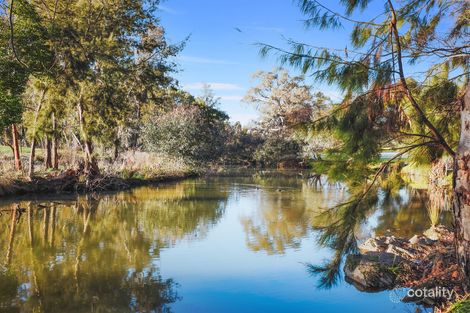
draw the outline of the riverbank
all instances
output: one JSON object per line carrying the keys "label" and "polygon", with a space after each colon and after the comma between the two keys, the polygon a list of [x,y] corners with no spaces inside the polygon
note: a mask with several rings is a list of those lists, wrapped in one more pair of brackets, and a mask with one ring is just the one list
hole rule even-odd
{"label": "riverbank", "polygon": [[[353,285],[359,290],[369,292],[375,292],[387,290],[391,290],[391,294],[400,301],[417,303],[429,307],[435,307],[440,312],[462,312],[455,308],[468,305],[468,298],[463,289],[463,282],[461,278],[455,252],[453,232],[443,226],[431,227],[421,235],[416,235],[409,239],[392,236],[382,236],[368,239],[358,247],[360,253],[348,255],[344,268],[345,278],[347,282]],[[394,291],[401,291],[395,297]]]}
{"label": "riverbank", "polygon": [[[100,175],[91,178],[84,174],[81,158],[61,150],[61,165],[58,169],[44,168],[42,164],[36,164],[36,171],[32,178],[28,177],[26,168],[17,171],[13,166],[13,161],[10,156],[4,156],[0,163],[0,197],[45,193],[49,194],[97,192],[126,190],[135,187],[175,181],[204,174],[208,169],[203,166],[189,163],[180,158],[172,158],[161,154],[132,151],[128,151],[120,154],[119,158],[112,160],[108,159],[102,154],[97,159]],[[26,155],[22,159],[23,164],[27,164]]]}
{"label": "riverbank", "polygon": [[101,192],[108,191],[117,191],[129,189],[134,187],[173,182],[201,175],[202,174],[192,171],[149,177],[135,178],[137,177],[124,177],[117,175],[110,175],[110,174],[98,176],[94,178],[88,178],[75,170],[71,169],[56,174],[56,175],[37,176],[30,179],[25,177],[4,179],[0,181],[0,197],[16,196],[30,194],[48,194],[71,193]]}

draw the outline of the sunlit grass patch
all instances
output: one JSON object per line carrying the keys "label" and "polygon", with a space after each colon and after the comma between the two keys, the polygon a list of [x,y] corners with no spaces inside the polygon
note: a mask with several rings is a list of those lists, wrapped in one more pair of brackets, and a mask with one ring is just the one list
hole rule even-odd
{"label": "sunlit grass patch", "polygon": [[470,295],[467,295],[466,297],[452,304],[446,312],[447,313],[466,313],[470,312]]}

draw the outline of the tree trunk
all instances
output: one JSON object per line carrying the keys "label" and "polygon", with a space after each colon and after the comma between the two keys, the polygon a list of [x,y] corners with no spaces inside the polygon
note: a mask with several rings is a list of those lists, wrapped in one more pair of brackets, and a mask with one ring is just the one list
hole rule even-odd
{"label": "tree trunk", "polygon": [[46,170],[50,168],[52,168],[52,159],[51,146],[51,142],[50,138],[46,136],[45,143],[45,152],[44,165]]}
{"label": "tree trunk", "polygon": [[58,145],[58,138],[54,138],[52,142],[52,156],[53,163],[52,165],[53,169],[58,170],[59,166],[59,162]]}
{"label": "tree trunk", "polygon": [[12,143],[14,155],[15,162],[15,166],[16,170],[21,170],[22,168],[21,160],[20,155],[18,139],[18,133],[17,128],[15,124],[12,124]]}
{"label": "tree trunk", "polygon": [[[131,128],[131,135],[129,141],[129,147],[133,150],[137,150],[137,148],[139,140],[139,133],[140,124],[138,124]],[[139,121],[141,120],[141,108],[140,104],[137,105],[136,114],[136,120]]]}
{"label": "tree trunk", "polygon": [[114,161],[116,161],[118,159],[119,155],[119,151],[120,141],[119,139],[115,139],[114,142]]}
{"label": "tree trunk", "polygon": [[84,149],[85,155],[84,162],[85,160],[84,168],[84,172],[86,176],[92,177],[96,176],[100,174],[99,168],[95,158],[93,155],[93,149],[92,142],[88,138],[86,131],[85,120],[83,113],[83,106],[81,96],[77,104],[77,108],[79,117],[79,122],[82,138],[83,136]]}
{"label": "tree trunk", "polygon": [[53,137],[52,145],[53,161],[53,167],[56,171],[57,170],[59,165],[58,144],[58,139],[55,115],[56,114],[52,113],[52,117]]}
{"label": "tree trunk", "polygon": [[39,113],[41,109],[44,98],[45,97],[46,89],[44,89],[42,93],[42,95],[38,104],[35,111],[34,122],[32,137],[31,144],[31,148],[29,160],[29,166],[28,175],[31,179],[34,174],[35,149],[36,147],[36,134],[37,124]]}
{"label": "tree trunk", "polygon": [[31,141],[29,161],[29,164],[28,175],[31,179],[34,174],[34,166],[35,154],[36,142],[35,133]]}
{"label": "tree trunk", "polygon": [[470,84],[469,82],[463,101],[461,115],[461,129],[460,140],[457,153],[454,162],[454,179],[453,183],[454,189],[454,202],[453,207],[455,230],[455,239],[458,259],[464,280],[466,292],[470,291]]}

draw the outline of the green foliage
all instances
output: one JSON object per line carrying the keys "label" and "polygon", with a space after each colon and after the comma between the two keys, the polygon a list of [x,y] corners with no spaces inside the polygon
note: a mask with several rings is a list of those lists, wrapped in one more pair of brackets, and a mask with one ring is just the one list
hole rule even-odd
{"label": "green foliage", "polygon": [[[52,53],[47,41],[48,35],[48,31],[43,19],[37,11],[35,5],[29,1],[21,0],[14,1],[12,25],[9,22],[9,17],[2,15],[0,18],[0,131],[10,124],[21,122],[21,117],[24,110],[22,102],[22,93],[26,87],[30,73],[46,72],[46,67],[52,65]],[[10,28],[13,27],[13,34]]]}
{"label": "green foliage", "polygon": [[450,308],[445,312],[450,313],[462,313],[469,312],[470,310],[470,299],[467,295],[467,297],[461,300],[457,301],[450,306]]}
{"label": "green foliage", "polygon": [[295,141],[291,139],[287,138],[280,134],[267,137],[263,143],[256,151],[254,155],[254,159],[262,165],[270,167],[274,167],[279,164],[285,162],[289,162],[293,164],[298,164],[302,161],[301,156],[301,146]]}
{"label": "green foliage", "polygon": [[57,142],[70,144],[71,140],[83,148],[86,144],[93,153],[93,146],[118,149],[121,144],[134,149],[138,147],[142,123],[148,122],[149,115],[162,112],[185,97],[180,94],[176,82],[171,75],[178,68],[172,59],[184,46],[184,42],[171,45],[166,38],[165,31],[156,15],[158,0],[130,0],[92,1],[70,0],[61,1],[49,0],[17,0],[6,3],[0,12],[0,131],[13,123],[22,123],[29,139],[54,138]]}
{"label": "green foliage", "polygon": [[3,132],[9,125],[21,122],[22,106],[19,97],[8,96],[0,92],[0,132]]}
{"label": "green foliage", "polygon": [[[339,144],[327,150],[327,161],[315,164],[315,170],[329,174],[329,178],[347,181],[352,200],[325,212],[325,224],[320,230],[320,243],[334,250],[334,259],[323,266],[312,265],[308,267],[311,274],[322,274],[320,285],[328,287],[336,283],[343,255],[355,251],[356,240],[353,231],[365,218],[372,206],[387,203],[399,184],[383,182],[382,175],[391,169],[395,158],[405,157],[413,163],[432,163],[447,154],[452,155],[458,143],[460,103],[461,91],[468,85],[470,55],[468,51],[469,26],[468,22],[469,2],[465,1],[434,1],[426,0],[386,1],[383,12],[370,19],[362,20],[353,13],[367,9],[371,0],[340,0],[340,7],[328,7],[315,0],[298,0],[299,5],[306,18],[306,26],[322,29],[337,29],[346,24],[351,25],[350,44],[354,49],[338,47],[318,47],[287,39],[288,50],[261,43],[261,55],[276,54],[280,62],[297,68],[317,81],[337,86],[343,93],[343,99],[309,127],[312,131],[328,131],[338,139]],[[380,155],[384,149],[395,151],[397,155],[388,160],[381,160]],[[418,62],[426,68],[424,75],[412,67]],[[375,196],[381,188],[383,193],[381,197]],[[400,170],[399,165],[392,170]],[[396,175],[392,175],[393,180],[397,180]]]}
{"label": "green foliage", "polygon": [[215,108],[204,105],[200,103],[196,105],[187,105],[179,106],[164,114],[156,117],[145,129],[145,146],[150,150],[166,154],[170,156],[179,156],[195,162],[206,162],[213,161],[220,157],[223,151],[226,136],[225,129],[227,116]]}
{"label": "green foliage", "polygon": [[255,153],[259,147],[263,144],[264,140],[261,134],[252,129],[243,128],[239,122],[234,125],[228,125],[227,130],[227,136],[222,161],[223,163],[233,165],[246,165],[244,166],[254,165],[255,157]]}
{"label": "green foliage", "polygon": [[[257,123],[255,131],[263,141],[254,154],[254,159],[260,164],[271,167],[286,162],[291,166],[299,165],[305,159],[317,157],[331,142],[328,137],[317,137],[315,132],[306,129],[308,125],[330,107],[330,100],[321,93],[313,93],[311,87],[306,83],[303,76],[292,76],[285,70],[279,68],[269,72],[258,71],[252,76],[260,81],[258,85],[250,89],[243,101],[256,105],[261,113],[261,120]],[[308,146],[307,140],[317,140],[316,144]]]}

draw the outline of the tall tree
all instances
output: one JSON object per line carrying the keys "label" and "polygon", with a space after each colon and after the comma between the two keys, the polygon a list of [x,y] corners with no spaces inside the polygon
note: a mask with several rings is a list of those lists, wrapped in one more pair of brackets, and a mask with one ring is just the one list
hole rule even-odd
{"label": "tall tree", "polygon": [[[379,162],[380,153],[384,147],[392,147],[398,151],[396,158],[405,154],[427,155],[431,161],[446,155],[454,158],[454,214],[456,229],[456,245],[466,288],[470,288],[470,188],[469,169],[470,141],[469,86],[470,32],[470,2],[463,0],[441,1],[428,0],[386,1],[383,12],[370,19],[361,20],[361,12],[370,8],[370,0],[340,0],[340,4],[345,9],[343,13],[329,7],[316,0],[299,0],[299,5],[306,18],[306,26],[324,29],[336,29],[346,24],[352,25],[350,45],[354,48],[323,48],[288,40],[290,49],[283,49],[264,44],[261,49],[262,54],[278,53],[281,62],[288,63],[310,73],[316,80],[339,86],[345,94],[343,102],[329,115],[321,119],[321,124],[338,129],[344,144],[336,150],[336,154],[348,155],[351,162],[341,163],[347,168]],[[368,186],[372,185],[391,161],[380,164],[378,172],[369,177]],[[423,74],[417,73],[417,62],[428,67]],[[364,199],[364,192],[356,196],[356,206]],[[460,136],[455,136],[459,124],[461,124]]]}
{"label": "tall tree", "polygon": [[5,4],[0,10],[0,66],[1,70],[0,81],[0,112],[5,113],[3,117],[0,113],[0,123],[5,124],[11,124],[14,155],[16,168],[21,169],[21,163],[19,149],[17,125],[21,120],[21,116],[23,109],[21,95],[26,86],[28,78],[31,73],[44,72],[47,64],[51,63],[52,55],[50,48],[47,44],[48,32],[46,28],[43,24],[43,20],[37,11],[33,2],[22,0],[10,0],[7,7]]}

